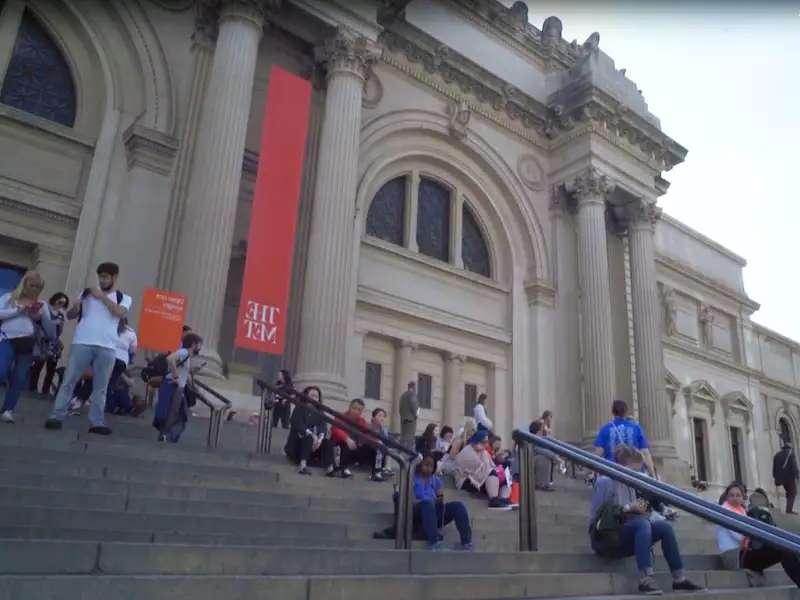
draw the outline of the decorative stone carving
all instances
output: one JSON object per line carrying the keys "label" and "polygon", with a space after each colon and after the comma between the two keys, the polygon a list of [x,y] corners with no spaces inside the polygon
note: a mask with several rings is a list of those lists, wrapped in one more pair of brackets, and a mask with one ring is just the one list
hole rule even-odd
{"label": "decorative stone carving", "polygon": [[329,79],[334,72],[348,72],[362,79],[366,79],[369,73],[371,65],[380,57],[380,51],[369,39],[339,26],[335,35],[328,39],[315,49],[315,56],[318,62],[322,63],[326,66]]}
{"label": "decorative stone carving", "polygon": [[130,169],[138,166],[147,170],[167,176],[171,172],[178,148],[178,144],[175,139],[162,133],[134,123],[123,134],[123,140],[125,145],[128,165]]}
{"label": "decorative stone carving", "polygon": [[450,117],[449,124],[449,131],[451,135],[457,139],[462,140],[467,136],[467,129],[471,116],[471,110],[466,100],[462,99],[460,102],[452,101],[448,104],[448,113]]}
{"label": "decorative stone carving", "polygon": [[600,36],[598,32],[593,32],[582,45],[582,49],[585,54],[589,54],[599,49]]}
{"label": "decorative stone carving", "polygon": [[411,0],[383,0],[378,9],[377,18],[378,23],[386,27],[396,20],[405,20],[405,9]]}
{"label": "decorative stone carving", "polygon": [[540,191],[544,189],[543,178],[543,171],[535,156],[531,154],[520,155],[517,164],[517,173],[524,185],[535,191]]}
{"label": "decorative stone carving", "polygon": [[563,25],[560,19],[555,16],[546,17],[542,27],[542,43],[549,46],[557,44],[562,38]]}
{"label": "decorative stone carving", "polygon": [[613,184],[606,175],[601,173],[595,167],[590,167],[569,182],[565,183],[565,190],[575,198],[579,205],[588,202],[595,202],[604,203],[614,188]]}
{"label": "decorative stone carving", "polygon": [[510,23],[516,27],[524,30],[528,24],[528,8],[527,3],[521,0],[517,0],[509,9],[508,15]]}
{"label": "decorative stone carving", "polygon": [[368,70],[364,83],[363,89],[362,106],[368,109],[376,108],[382,99],[383,95],[383,87],[382,83],[371,67]]}
{"label": "decorative stone carving", "polygon": [[664,328],[667,336],[674,336],[677,331],[677,302],[675,290],[667,286],[663,286],[661,295],[664,312]]}
{"label": "decorative stone carving", "polygon": [[701,325],[702,335],[704,345],[711,347],[713,343],[713,325],[715,318],[712,306],[706,305],[701,305],[699,316],[699,320]]}

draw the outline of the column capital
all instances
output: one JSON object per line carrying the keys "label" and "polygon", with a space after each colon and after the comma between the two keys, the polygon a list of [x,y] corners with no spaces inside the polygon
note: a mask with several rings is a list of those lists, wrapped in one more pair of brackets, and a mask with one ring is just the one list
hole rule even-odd
{"label": "column capital", "polygon": [[359,35],[344,28],[338,27],[336,34],[315,48],[315,57],[317,61],[325,65],[327,69],[328,78],[341,73],[353,75],[362,80],[367,79],[370,66],[380,57],[381,49],[376,43],[363,36]]}
{"label": "column capital", "polygon": [[197,0],[195,7],[195,30],[192,37],[194,44],[213,49],[218,35],[220,22],[227,19],[240,19],[252,22],[254,26],[261,28],[272,11],[278,10],[282,4],[282,0]]}
{"label": "column capital", "polygon": [[417,350],[418,346],[417,344],[411,341],[407,340],[398,340],[397,343],[398,348],[409,348],[413,351]]}
{"label": "column capital", "polygon": [[448,351],[444,351],[444,356],[445,360],[449,362],[459,362],[463,363],[467,360],[465,355],[452,352]]}
{"label": "column capital", "polygon": [[645,229],[649,229],[654,230],[656,224],[662,213],[662,209],[656,205],[655,201],[650,201],[646,199],[639,199],[641,200],[629,204],[627,210],[628,224],[630,228]]}
{"label": "column capital", "polygon": [[563,183],[564,190],[577,202],[579,209],[582,205],[591,204],[604,204],[615,187],[613,181],[594,167],[590,167]]}

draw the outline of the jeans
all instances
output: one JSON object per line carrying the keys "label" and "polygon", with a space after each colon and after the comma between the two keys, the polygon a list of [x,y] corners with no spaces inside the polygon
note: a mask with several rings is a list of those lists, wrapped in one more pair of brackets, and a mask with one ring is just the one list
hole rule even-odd
{"label": "jeans", "polygon": [[438,503],[428,500],[418,502],[415,506],[415,510],[418,514],[427,540],[431,544],[438,542],[438,525],[440,521],[443,527],[455,520],[462,544],[471,544],[471,529],[467,510],[463,503],[459,502]]}
{"label": "jeans", "polygon": [[79,344],[73,344],[71,349],[62,384],[59,390],[50,418],[55,420],[62,421],[66,418],[69,405],[75,385],[87,369],[92,368],[92,391],[89,418],[92,427],[104,426],[104,413],[108,383],[116,360],[114,350],[110,348]]}
{"label": "jeans", "polygon": [[26,387],[29,381],[29,372],[32,361],[32,354],[16,354],[11,341],[7,339],[3,339],[0,343],[0,381],[4,381],[8,380],[8,384],[5,395],[2,411],[13,411],[17,404],[20,394]]}
{"label": "jeans", "polygon": [[622,550],[622,556],[635,556],[639,571],[643,572],[652,568],[651,547],[657,542],[661,541],[662,551],[672,573],[683,570],[683,566],[677,541],[671,524],[665,521],[650,522],[646,517],[634,517],[627,520],[623,525],[621,534]]}
{"label": "jeans", "polygon": [[57,367],[57,360],[50,358],[46,359],[42,358],[36,358],[33,362],[30,373],[30,384],[29,391],[34,392],[38,392],[38,385],[42,370],[45,370],[44,382],[41,389],[43,394],[49,394],[51,390],[53,379],[55,375]]}

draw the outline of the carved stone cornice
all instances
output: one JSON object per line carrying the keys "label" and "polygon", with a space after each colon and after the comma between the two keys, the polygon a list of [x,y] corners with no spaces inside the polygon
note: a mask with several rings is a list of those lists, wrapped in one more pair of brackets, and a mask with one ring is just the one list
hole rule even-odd
{"label": "carved stone cornice", "polygon": [[218,34],[220,20],[234,18],[249,20],[259,27],[263,25],[270,14],[280,8],[283,0],[196,0],[195,7],[195,29],[192,39],[194,43],[209,48],[214,48]]}
{"label": "carved stone cornice", "polygon": [[594,203],[605,204],[609,196],[614,189],[614,183],[604,174],[600,172],[594,167],[589,167],[563,184],[564,191],[572,197],[578,206],[585,204]]}
{"label": "carved stone cornice", "polygon": [[444,351],[444,357],[446,361],[455,362],[460,362],[463,364],[466,360],[466,355],[448,351]]}
{"label": "carved stone cornice", "polygon": [[556,290],[548,282],[537,280],[525,283],[525,291],[529,305],[540,305],[553,308],[555,303]]}
{"label": "carved stone cornice", "polygon": [[326,67],[328,78],[341,73],[354,75],[365,81],[373,63],[380,58],[381,51],[379,46],[367,38],[350,31],[342,27],[338,27],[336,34],[315,48],[315,59]]}
{"label": "carved stone cornice", "polygon": [[5,208],[32,216],[43,221],[48,221],[65,224],[71,226],[77,226],[78,218],[70,215],[62,214],[47,210],[22,202],[10,199],[0,195],[0,208]]}
{"label": "carved stone cornice", "polygon": [[174,160],[177,154],[178,144],[175,138],[137,124],[132,124],[123,134],[123,140],[125,145],[128,165],[130,169],[138,167],[163,175],[167,175],[172,171]]}

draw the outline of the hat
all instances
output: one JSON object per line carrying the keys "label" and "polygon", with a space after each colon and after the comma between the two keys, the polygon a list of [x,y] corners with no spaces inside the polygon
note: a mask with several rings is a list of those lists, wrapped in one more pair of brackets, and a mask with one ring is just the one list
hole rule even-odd
{"label": "hat", "polygon": [[468,444],[472,445],[486,442],[488,438],[488,432],[485,430],[479,430],[474,433],[468,440]]}

